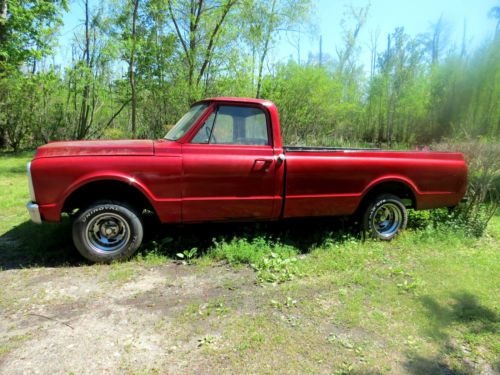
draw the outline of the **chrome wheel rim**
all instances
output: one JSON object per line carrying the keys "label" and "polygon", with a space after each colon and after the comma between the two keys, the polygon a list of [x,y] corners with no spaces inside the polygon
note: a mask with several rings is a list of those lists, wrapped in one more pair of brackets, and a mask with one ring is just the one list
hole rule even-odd
{"label": "chrome wheel rim", "polygon": [[119,252],[126,246],[129,241],[131,234],[130,227],[126,220],[119,215],[112,213],[103,213],[96,216],[89,221],[85,230],[87,242],[92,249],[98,253],[111,254]]}
{"label": "chrome wheel rim", "polygon": [[385,238],[389,238],[396,234],[401,226],[402,222],[402,214],[400,208],[396,205],[392,203],[385,203],[376,209],[373,215],[371,220],[373,229],[380,237]]}

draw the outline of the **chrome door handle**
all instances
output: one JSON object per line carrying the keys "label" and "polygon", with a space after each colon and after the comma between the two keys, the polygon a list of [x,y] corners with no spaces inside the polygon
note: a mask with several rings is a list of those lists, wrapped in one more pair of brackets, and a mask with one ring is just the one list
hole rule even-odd
{"label": "chrome door handle", "polygon": [[272,164],[274,159],[256,159],[254,164],[254,168],[257,170],[262,170],[260,171],[268,172],[270,167]]}
{"label": "chrome door handle", "polygon": [[255,162],[258,163],[272,163],[274,159],[256,159]]}

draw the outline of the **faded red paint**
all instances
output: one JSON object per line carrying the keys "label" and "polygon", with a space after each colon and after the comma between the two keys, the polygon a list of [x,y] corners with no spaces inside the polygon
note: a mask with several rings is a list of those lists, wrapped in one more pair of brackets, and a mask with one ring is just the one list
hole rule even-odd
{"label": "faded red paint", "polygon": [[[195,125],[179,141],[160,140],[156,141],[140,140],[61,142],[50,143],[38,149],[31,166],[36,198],[43,219],[47,221],[59,221],[64,202],[76,189],[92,181],[105,180],[118,180],[134,186],[146,196],[163,222],[183,222],[237,220],[273,220],[290,217],[348,215],[355,212],[365,194],[380,183],[394,181],[405,183],[415,195],[417,209],[455,206],[465,194],[467,179],[467,168],[462,154],[421,151],[406,152],[340,149],[329,151],[286,151],[282,144],[278,111],[273,103],[266,100],[234,98],[213,98],[202,101],[210,104]],[[212,144],[190,144],[191,139],[218,104],[253,106],[264,109],[267,114],[268,125],[272,139],[272,145],[262,146]],[[277,156],[285,153],[286,161],[281,163]]]}

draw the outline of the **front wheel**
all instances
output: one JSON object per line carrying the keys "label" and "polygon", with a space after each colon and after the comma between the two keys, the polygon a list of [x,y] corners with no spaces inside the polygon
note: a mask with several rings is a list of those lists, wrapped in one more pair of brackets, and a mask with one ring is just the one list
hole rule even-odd
{"label": "front wheel", "polygon": [[364,215],[363,222],[364,230],[368,232],[371,237],[375,239],[386,240],[392,240],[398,233],[406,228],[408,217],[407,211],[400,198],[394,195],[388,194],[376,197],[368,206]]}
{"label": "front wheel", "polygon": [[107,263],[117,260],[123,260],[128,258],[135,253],[142,241],[143,237],[143,226],[139,214],[131,207],[125,204],[117,202],[102,201],[95,203],[86,209],[79,213],[73,224],[73,241],[80,254],[92,262]]}

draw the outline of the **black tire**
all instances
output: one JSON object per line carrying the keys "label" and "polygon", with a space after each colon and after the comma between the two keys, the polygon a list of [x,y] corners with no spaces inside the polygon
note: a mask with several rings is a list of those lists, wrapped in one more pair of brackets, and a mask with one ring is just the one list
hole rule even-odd
{"label": "black tire", "polygon": [[103,263],[109,263],[113,261],[125,260],[134,254],[141,244],[143,237],[143,225],[139,213],[133,208],[121,202],[101,201],[92,204],[87,208],[79,212],[73,224],[72,234],[74,244],[81,255],[92,262]]}
{"label": "black tire", "polygon": [[377,197],[368,205],[364,213],[363,220],[363,229],[371,238],[389,241],[391,240],[407,227],[408,215],[406,208],[399,197],[391,194],[385,194]]}

